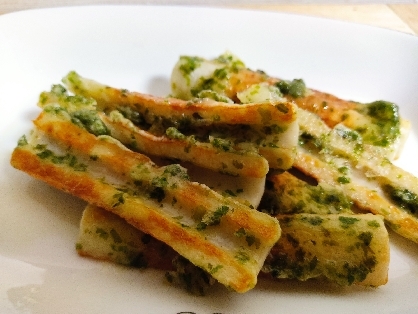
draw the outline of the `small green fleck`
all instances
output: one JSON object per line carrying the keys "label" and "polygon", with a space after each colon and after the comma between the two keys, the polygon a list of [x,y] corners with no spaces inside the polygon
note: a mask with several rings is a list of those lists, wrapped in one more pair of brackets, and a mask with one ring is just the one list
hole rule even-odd
{"label": "small green fleck", "polygon": [[312,217],[304,217],[303,220],[314,226],[318,226],[322,224],[323,220],[320,216],[316,216]]}
{"label": "small green fleck", "polygon": [[199,57],[195,57],[181,56],[180,59],[182,62],[182,63],[179,68],[180,71],[186,76],[190,75],[195,69],[199,67],[203,60],[203,59]]}
{"label": "small green fleck", "polygon": [[103,240],[107,240],[107,239],[109,236],[108,232],[101,228],[96,228],[96,234],[98,234],[100,238],[105,239]]}
{"label": "small green fleck", "polygon": [[117,193],[113,195],[113,199],[117,200],[116,201],[116,203],[111,207],[116,207],[120,205],[125,203],[124,193],[122,192],[118,192],[120,193]]}
{"label": "small green fleck", "polygon": [[372,240],[373,236],[374,235],[370,232],[363,232],[359,234],[358,237],[363,243],[365,246],[369,246]]}
{"label": "small green fleck", "polygon": [[246,241],[248,246],[251,247],[253,245],[255,245],[256,250],[257,249],[259,248],[261,243],[259,239],[253,235],[246,235],[245,238]]}
{"label": "small green fleck", "polygon": [[166,129],[166,134],[168,138],[173,139],[183,140],[187,137],[185,135],[180,132],[177,128],[173,127],[170,127]]}
{"label": "small green fleck", "polygon": [[350,178],[343,176],[337,178],[337,182],[343,184],[347,184],[351,182],[350,179]]}
{"label": "small green fleck", "polygon": [[339,219],[341,225],[344,229],[348,228],[353,225],[357,222],[359,221],[359,219],[354,217],[352,217],[340,216]]}
{"label": "small green fleck", "polygon": [[345,175],[347,175],[349,170],[350,169],[346,166],[341,166],[343,167],[339,167],[338,170],[339,172]]}
{"label": "small green fleck", "polygon": [[303,80],[301,79],[293,79],[291,83],[289,89],[289,95],[295,98],[304,97],[306,93],[306,86]]}
{"label": "small green fleck", "polygon": [[233,166],[237,169],[243,169],[244,165],[243,163],[237,160],[233,160],[232,162]]}
{"label": "small green fleck", "polygon": [[418,212],[418,195],[411,191],[407,189],[400,188],[396,188],[392,186],[386,184],[383,188],[384,192],[391,198],[394,203],[400,207],[405,210],[407,210],[413,214],[417,214]]}
{"label": "small green fleck", "polygon": [[211,143],[214,147],[226,152],[231,150],[232,148],[232,143],[228,140],[220,138],[212,138]]}
{"label": "small green fleck", "polygon": [[213,265],[209,263],[208,266],[209,273],[212,275],[219,271],[222,267],[223,269],[223,265],[220,265],[220,264],[216,266],[213,266]]}
{"label": "small green fleck", "polygon": [[37,154],[38,157],[42,159],[46,159],[52,156],[53,156],[53,152],[51,150],[45,149],[45,150]]}
{"label": "small green fleck", "polygon": [[223,205],[215,210],[215,211],[211,213],[207,213],[207,214],[203,216],[202,220],[198,224],[196,228],[198,230],[204,230],[208,226],[218,225],[220,222],[221,218],[225,215],[226,215],[229,210],[228,206]]}
{"label": "small green fleck", "polygon": [[277,109],[281,112],[285,114],[287,114],[289,112],[289,108],[283,103],[278,103],[276,106]]}
{"label": "small green fleck", "polygon": [[120,243],[124,242],[123,241],[122,239],[116,230],[112,229],[110,230],[110,234],[114,242],[119,244]]}
{"label": "small green fleck", "polygon": [[24,135],[20,137],[18,141],[18,146],[21,147],[27,145],[28,143],[26,136],[27,135]]}
{"label": "small green fleck", "polygon": [[372,220],[367,222],[368,226],[375,228],[381,227],[380,226],[379,222],[375,221],[377,220]]}
{"label": "small green fleck", "polygon": [[241,251],[239,251],[235,256],[235,257],[239,262],[243,264],[249,261],[250,259],[250,255],[249,257],[248,253]]}
{"label": "small green fleck", "polygon": [[280,90],[280,92],[284,94],[285,95],[289,95],[294,98],[304,97],[306,95],[307,89],[305,84],[303,80],[301,79],[295,79],[291,81],[292,82],[283,80],[275,84]]}
{"label": "small green fleck", "polygon": [[234,234],[234,235],[238,237],[242,237],[246,235],[246,232],[244,228],[242,226],[241,228],[237,230]]}
{"label": "small green fleck", "polygon": [[190,179],[187,173],[187,170],[179,165],[180,164],[173,164],[166,166],[163,173],[164,175],[169,174],[169,175],[177,177],[184,180],[188,180]]}

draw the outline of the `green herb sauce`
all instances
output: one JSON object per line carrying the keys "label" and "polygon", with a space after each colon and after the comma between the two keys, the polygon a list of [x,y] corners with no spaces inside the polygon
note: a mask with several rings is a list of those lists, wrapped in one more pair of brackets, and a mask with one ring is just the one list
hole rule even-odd
{"label": "green herb sauce", "polygon": [[413,192],[407,189],[400,188],[396,188],[390,185],[386,185],[382,187],[384,191],[394,203],[403,209],[408,211],[413,214],[418,214],[418,195]]}
{"label": "green herb sauce", "polygon": [[288,81],[282,80],[275,84],[280,90],[284,95],[288,95],[294,98],[304,97],[306,95],[307,89],[305,84],[303,80],[301,79],[295,79],[291,81]]}

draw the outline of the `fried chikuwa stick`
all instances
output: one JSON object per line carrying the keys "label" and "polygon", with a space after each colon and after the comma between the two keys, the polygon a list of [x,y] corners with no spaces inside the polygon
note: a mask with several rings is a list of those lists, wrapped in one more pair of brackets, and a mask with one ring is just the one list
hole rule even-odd
{"label": "fried chikuwa stick", "polygon": [[[186,171],[176,164],[158,168],[146,156],[130,151],[116,140],[106,135],[97,136],[86,130],[92,128],[93,117],[84,124],[80,116],[76,117],[60,106],[51,104],[44,107],[43,111],[34,122],[35,128],[30,137],[22,137],[12,155],[11,163],[15,167],[55,187],[103,208],[121,217],[135,227],[165,243],[194,264],[205,270],[221,283],[239,292],[245,292],[254,287],[259,272],[268,253],[280,236],[280,229],[277,220],[215,192],[206,186],[188,180]],[[246,237],[238,236],[242,233],[253,239],[253,243],[246,241]]]}
{"label": "fried chikuwa stick", "polygon": [[295,108],[291,102],[279,101],[268,103],[234,104],[220,102],[205,98],[186,101],[180,99],[165,97],[158,97],[111,87],[83,77],[71,71],[63,80],[67,88],[75,94],[93,98],[97,101],[97,110],[105,114],[102,118],[112,131],[112,135],[126,144],[137,148],[150,154],[161,155],[195,163],[203,167],[234,175],[253,176],[261,177],[266,174],[269,168],[289,169],[293,163],[298,131]]}

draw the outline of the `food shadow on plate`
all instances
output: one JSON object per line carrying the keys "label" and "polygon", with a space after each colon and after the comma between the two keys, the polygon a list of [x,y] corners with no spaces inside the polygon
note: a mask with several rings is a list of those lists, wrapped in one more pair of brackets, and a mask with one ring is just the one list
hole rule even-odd
{"label": "food shadow on plate", "polygon": [[32,178],[21,187],[21,191],[24,193],[25,197],[39,209],[47,213],[52,215],[61,222],[78,228],[83,210],[87,204],[82,200],[48,185],[45,183]]}
{"label": "food shadow on plate", "polygon": [[155,76],[150,79],[146,88],[144,91],[138,90],[138,92],[143,93],[145,92],[149,94],[163,97],[168,96],[171,92],[171,86],[170,79],[164,76]]}
{"label": "food shadow on plate", "polygon": [[411,267],[417,267],[418,263],[418,244],[414,242],[403,237],[391,230],[388,230],[390,239],[391,247],[392,251],[398,255],[403,259],[409,259],[411,262]]}
{"label": "food shadow on plate", "polygon": [[312,278],[305,281],[300,281],[296,279],[281,279],[273,278],[260,272],[257,285],[251,290],[243,295],[229,290],[217,282],[212,286],[208,288],[203,296],[201,296],[203,303],[205,299],[210,300],[216,299],[218,304],[226,306],[231,302],[236,299],[240,300],[249,296],[260,295],[266,296],[270,295],[274,297],[287,297],[316,296],[321,297],[325,296],[334,298],[335,297],[339,298],[344,297],[351,298],[359,295],[372,294],[378,294],[380,288],[370,287],[358,285],[345,286],[339,285],[324,278]]}
{"label": "food shadow on plate", "polygon": [[[28,122],[33,120],[40,114],[41,110],[41,108],[37,107],[35,101],[35,106],[32,104],[31,104],[26,107],[30,108],[29,110],[25,110],[23,115],[22,118],[23,121],[28,121]],[[32,127],[32,124],[29,126]]]}
{"label": "food shadow on plate", "polygon": [[303,294],[312,295],[347,296],[353,294],[371,292],[376,292],[375,288],[366,287],[358,285],[344,286],[339,285],[321,278],[313,278],[306,281],[299,281],[295,279],[278,279],[260,278],[258,283],[256,289],[266,293],[276,293],[291,295],[295,294],[299,295]]}

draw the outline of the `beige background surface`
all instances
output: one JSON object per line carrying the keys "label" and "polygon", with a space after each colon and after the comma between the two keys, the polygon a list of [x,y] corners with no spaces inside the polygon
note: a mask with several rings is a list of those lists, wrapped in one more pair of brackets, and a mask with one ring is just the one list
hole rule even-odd
{"label": "beige background surface", "polygon": [[[162,5],[166,4],[173,5],[200,5],[216,7],[228,7],[257,10],[265,10],[294,13],[313,16],[317,16],[371,25],[395,30],[407,33],[418,35],[418,0],[406,0],[402,3],[396,1],[378,1],[371,5],[371,0],[359,0],[355,1],[341,0],[325,3],[319,0],[303,0],[298,2],[281,0],[273,1],[254,0],[250,1],[238,0],[208,0],[204,1],[194,0],[0,0],[0,14],[4,14],[27,9],[43,8],[74,5],[113,4],[151,4]],[[356,4],[343,4],[348,2]]]}

